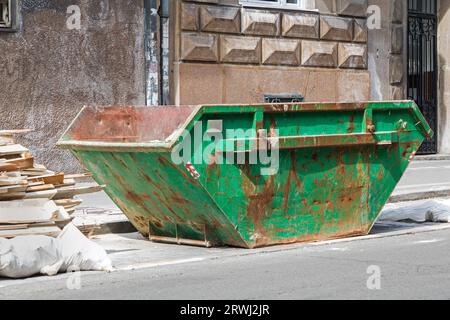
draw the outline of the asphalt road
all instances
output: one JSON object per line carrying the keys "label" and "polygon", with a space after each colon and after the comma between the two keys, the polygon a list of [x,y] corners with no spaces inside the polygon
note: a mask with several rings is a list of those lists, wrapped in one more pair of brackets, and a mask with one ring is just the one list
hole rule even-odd
{"label": "asphalt road", "polygon": [[450,257],[448,250],[450,243],[450,229],[437,231],[316,246],[304,246],[267,252],[261,251],[244,255],[230,256],[217,259],[209,259],[197,262],[193,261],[172,265],[163,265],[131,271],[119,271],[108,274],[102,273],[82,273],[79,279],[80,289],[68,289],[68,285],[73,288],[73,276],[62,275],[55,278],[42,278],[0,288],[0,299],[338,299],[435,299],[450,298]]}

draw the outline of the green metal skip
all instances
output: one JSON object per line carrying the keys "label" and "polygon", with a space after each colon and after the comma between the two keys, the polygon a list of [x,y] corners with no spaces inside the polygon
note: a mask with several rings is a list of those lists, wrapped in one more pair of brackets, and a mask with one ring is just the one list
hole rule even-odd
{"label": "green metal skip", "polygon": [[107,186],[105,190],[140,232],[155,241],[192,245],[219,246],[223,245],[250,248],[289,243],[316,241],[368,234],[380,212],[425,138],[431,137],[433,133],[414,102],[408,101],[393,102],[265,104],[261,105],[215,105],[172,107],[85,107],[58,143],[62,147],[70,149],[83,165],[92,172],[96,181]]}

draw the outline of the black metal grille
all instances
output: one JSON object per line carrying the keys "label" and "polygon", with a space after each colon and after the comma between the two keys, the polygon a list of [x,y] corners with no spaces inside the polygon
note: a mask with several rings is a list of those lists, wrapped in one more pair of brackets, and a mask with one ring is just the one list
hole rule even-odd
{"label": "black metal grille", "polygon": [[421,154],[432,154],[437,153],[437,47],[437,17],[436,12],[437,4],[437,0],[409,0],[408,31],[408,97],[416,102],[435,133],[434,138],[425,141],[419,152]]}
{"label": "black metal grille", "polygon": [[297,103],[304,102],[304,96],[299,94],[265,94],[264,99],[265,103]]}

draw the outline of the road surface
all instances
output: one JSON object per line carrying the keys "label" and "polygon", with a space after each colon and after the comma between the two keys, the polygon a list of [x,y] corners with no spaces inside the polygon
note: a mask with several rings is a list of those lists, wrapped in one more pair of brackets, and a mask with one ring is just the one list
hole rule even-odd
{"label": "road surface", "polygon": [[[333,242],[321,245],[308,245],[288,246],[256,251],[243,250],[238,254],[224,255],[218,258],[200,259],[185,259],[173,264],[165,263],[144,266],[136,270],[124,270],[111,273],[83,273],[79,275],[61,275],[54,278],[43,277],[14,282],[0,282],[0,299],[397,299],[450,299],[450,256],[447,251],[450,246],[450,228],[432,231],[344,242]],[[73,286],[74,277],[79,277],[79,286]]]}

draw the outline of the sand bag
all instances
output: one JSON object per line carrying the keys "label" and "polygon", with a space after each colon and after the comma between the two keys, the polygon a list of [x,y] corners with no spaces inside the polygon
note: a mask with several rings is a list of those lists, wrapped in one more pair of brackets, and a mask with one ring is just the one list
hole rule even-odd
{"label": "sand bag", "polygon": [[9,240],[0,238],[0,277],[13,278],[24,278],[39,274],[51,276],[55,275],[60,272],[75,271],[113,271],[112,263],[105,250],[94,242],[88,239],[70,222],[64,229],[57,239],[45,236],[22,236]]}
{"label": "sand bag", "polygon": [[76,226],[71,223],[66,226],[57,239],[60,241],[61,252],[64,262],[60,271],[74,270],[87,271],[113,271],[112,263],[105,250],[100,246],[94,242],[86,238],[79,230]]}
{"label": "sand bag", "polygon": [[23,278],[32,276],[40,273],[46,275],[53,275],[57,274],[63,262],[58,240],[50,237],[42,236],[22,236],[10,240],[0,239],[0,277],[15,278]]}

